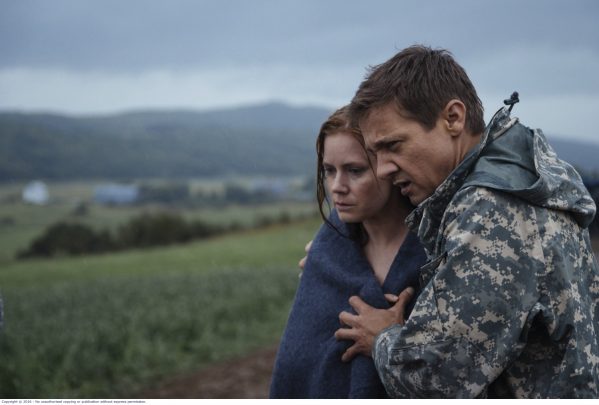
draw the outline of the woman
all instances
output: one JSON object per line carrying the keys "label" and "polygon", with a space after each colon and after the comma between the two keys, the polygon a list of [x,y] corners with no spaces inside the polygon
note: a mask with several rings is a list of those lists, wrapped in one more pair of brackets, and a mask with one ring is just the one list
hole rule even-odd
{"label": "woman", "polygon": [[[335,340],[334,334],[339,326],[338,314],[342,311],[351,311],[348,302],[350,296],[357,295],[371,305],[380,308],[389,308],[384,293],[396,294],[410,286],[417,287],[419,267],[425,262],[425,254],[415,236],[408,233],[404,220],[412,208],[390,181],[377,180],[371,162],[365,150],[361,133],[348,127],[347,111],[345,107],[332,114],[322,126],[317,141],[317,194],[320,212],[325,222],[312,243],[285,332],[282,338],[274,369],[270,393],[272,398],[374,398],[387,396],[370,357],[360,356],[346,364],[340,359],[352,342]],[[329,202],[325,193],[325,183],[335,208],[327,220],[323,206],[325,201]]]}

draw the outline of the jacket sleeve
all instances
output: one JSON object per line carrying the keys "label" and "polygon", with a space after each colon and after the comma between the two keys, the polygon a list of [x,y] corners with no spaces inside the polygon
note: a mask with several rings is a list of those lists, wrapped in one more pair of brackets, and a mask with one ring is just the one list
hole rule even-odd
{"label": "jacket sleeve", "polygon": [[534,209],[519,200],[504,194],[481,188],[469,188],[458,193],[445,213],[443,253],[423,267],[421,275],[434,274],[425,286],[409,319],[404,326],[397,325],[383,331],[376,339],[373,356],[378,371],[390,397],[456,397],[463,398],[484,396],[489,385],[521,351],[525,343],[521,337],[526,334],[527,319],[532,307],[538,299],[536,269],[543,264],[543,256]]}

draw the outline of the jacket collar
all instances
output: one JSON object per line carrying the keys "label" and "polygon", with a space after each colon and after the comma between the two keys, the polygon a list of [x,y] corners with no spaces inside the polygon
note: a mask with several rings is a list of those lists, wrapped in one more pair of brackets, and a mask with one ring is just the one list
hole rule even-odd
{"label": "jacket collar", "polygon": [[502,135],[511,127],[518,122],[518,118],[510,118],[510,113],[507,107],[502,107],[493,117],[487,126],[480,141],[466,156],[463,160],[429,197],[416,207],[406,219],[406,223],[412,231],[417,233],[430,258],[441,253],[436,251],[438,247],[438,231],[445,211],[450,201],[463,184],[485,147]]}

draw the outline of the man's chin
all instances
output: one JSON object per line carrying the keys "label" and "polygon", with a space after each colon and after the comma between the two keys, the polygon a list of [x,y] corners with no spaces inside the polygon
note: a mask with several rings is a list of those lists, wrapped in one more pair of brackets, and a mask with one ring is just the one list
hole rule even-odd
{"label": "man's chin", "polygon": [[408,198],[411,204],[416,207],[426,199],[426,197],[415,195],[411,194],[413,195],[409,195]]}

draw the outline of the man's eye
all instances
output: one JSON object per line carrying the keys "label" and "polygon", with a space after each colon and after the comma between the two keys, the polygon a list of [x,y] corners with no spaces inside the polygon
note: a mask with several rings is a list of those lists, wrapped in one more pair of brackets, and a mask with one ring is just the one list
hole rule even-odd
{"label": "man's eye", "polygon": [[399,144],[401,142],[397,141],[391,141],[386,145],[386,149],[388,150],[392,150],[396,148]]}

